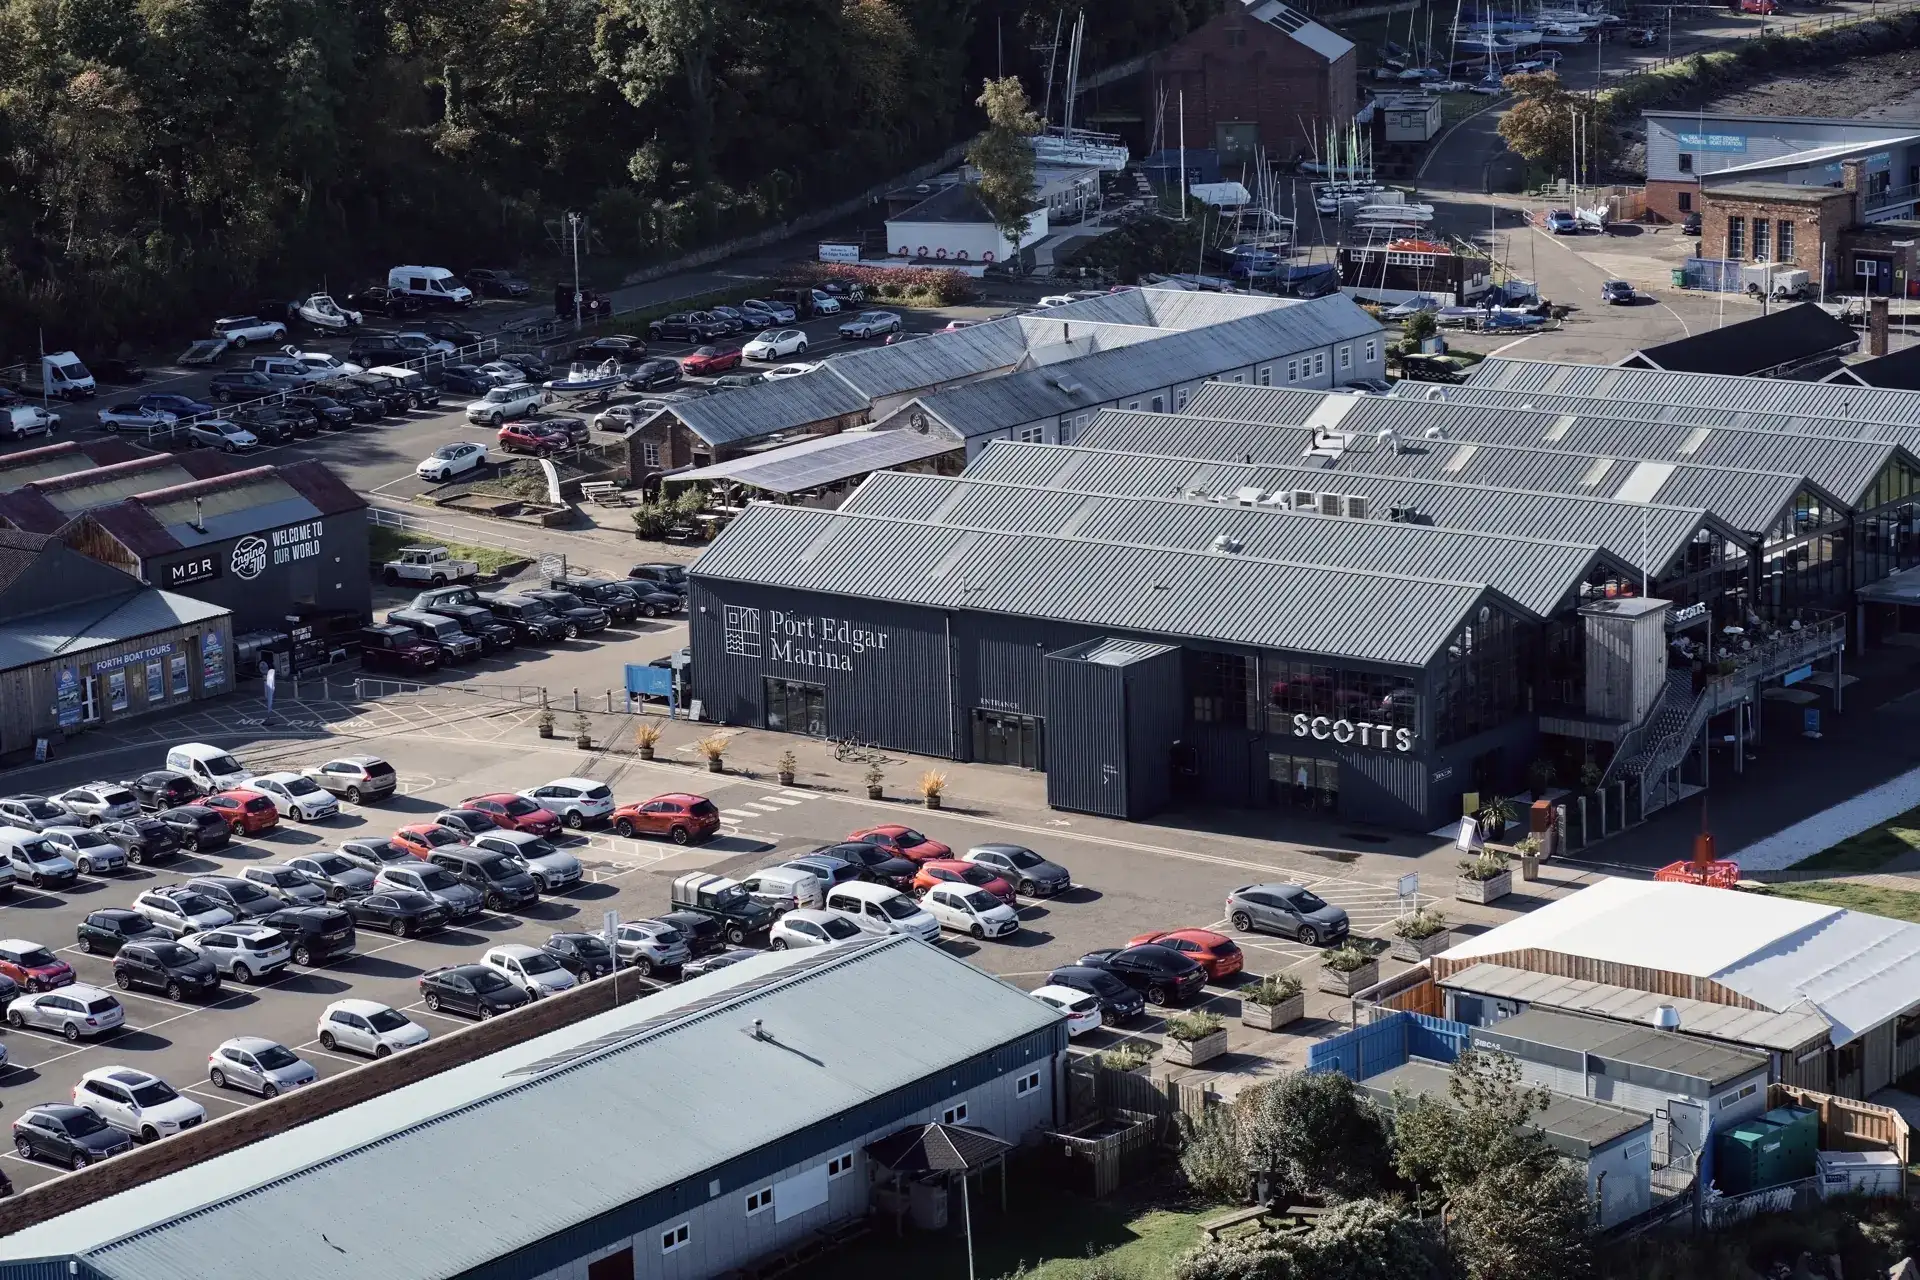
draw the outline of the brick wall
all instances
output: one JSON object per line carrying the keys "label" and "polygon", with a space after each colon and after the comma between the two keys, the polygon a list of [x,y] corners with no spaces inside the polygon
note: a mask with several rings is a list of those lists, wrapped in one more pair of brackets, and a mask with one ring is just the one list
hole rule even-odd
{"label": "brick wall", "polygon": [[[1645,185],[1645,202],[1648,210],[1668,222],[1683,222],[1689,212],[1700,209],[1699,184],[1695,181],[1648,180]],[[1683,194],[1689,207],[1682,208]]]}
{"label": "brick wall", "polygon": [[[1159,93],[1166,93],[1167,146],[1177,145],[1175,104],[1184,91],[1186,145],[1193,148],[1215,148],[1218,123],[1253,123],[1270,160],[1285,160],[1313,153],[1330,123],[1344,128],[1358,109],[1355,54],[1350,51],[1332,63],[1272,26],[1251,18],[1237,5],[1150,60],[1143,82],[1149,122],[1157,118]],[[1234,163],[1223,156],[1223,167]]]}
{"label": "brick wall", "polygon": [[[537,1001],[509,1014],[437,1036],[419,1047],[382,1060],[373,1061],[171,1137],[0,1201],[0,1235],[5,1235],[237,1149],[274,1134],[317,1119],[615,1007],[613,982],[603,979]],[[619,984],[620,1004],[630,1003],[653,989],[630,979]]]}
{"label": "brick wall", "polygon": [[[1811,272],[1816,283],[1820,279],[1822,249],[1832,261],[1840,234],[1849,221],[1850,200],[1839,194],[1816,203],[1722,197],[1709,190],[1702,192],[1702,228],[1700,256],[1711,258],[1740,257],[1743,261],[1754,261],[1755,223],[1764,220],[1768,228],[1769,257],[1776,262],[1793,264]],[[1730,220],[1741,219],[1742,238],[1739,255],[1729,252]],[[1791,255],[1780,253],[1782,222],[1793,227],[1793,242]]]}

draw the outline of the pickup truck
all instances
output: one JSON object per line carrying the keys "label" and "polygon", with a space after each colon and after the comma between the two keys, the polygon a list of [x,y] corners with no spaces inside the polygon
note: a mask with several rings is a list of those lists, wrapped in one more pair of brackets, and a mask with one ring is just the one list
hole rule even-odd
{"label": "pickup truck", "polygon": [[753,934],[764,935],[775,921],[776,913],[772,907],[758,901],[737,881],[709,873],[695,872],[679,876],[672,883],[670,899],[673,910],[690,911],[719,921],[730,944],[743,946]]}
{"label": "pickup truck", "polygon": [[469,421],[497,427],[506,421],[536,413],[552,397],[550,393],[531,383],[521,383],[513,386],[496,387],[486,393],[486,397],[466,405],[465,415]]}
{"label": "pickup truck", "polygon": [[454,559],[445,546],[404,548],[398,559],[385,563],[382,576],[389,585],[405,581],[425,582],[438,587],[450,582],[472,578],[479,572],[477,562]]}

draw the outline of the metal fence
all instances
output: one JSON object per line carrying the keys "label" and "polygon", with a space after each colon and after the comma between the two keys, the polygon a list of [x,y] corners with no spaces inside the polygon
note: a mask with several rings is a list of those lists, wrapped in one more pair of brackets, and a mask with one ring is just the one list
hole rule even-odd
{"label": "metal fence", "polygon": [[[318,681],[323,699],[341,701],[365,701],[404,695],[454,694],[523,706],[549,706],[549,692],[545,687],[487,683],[428,683],[370,678],[362,676],[342,678],[323,676]],[[311,685],[315,682],[309,678],[294,685],[293,696],[296,700],[301,696],[301,684]]]}
{"label": "metal fence", "polygon": [[1819,1199],[1819,1179],[1808,1178],[1740,1195],[1714,1198],[1703,1201],[1699,1206],[1698,1223],[1705,1230],[1722,1230],[1764,1214],[1792,1212],[1811,1208]]}
{"label": "metal fence", "polygon": [[1307,1072],[1339,1072],[1358,1082],[1399,1066],[1416,1057],[1447,1063],[1454,1062],[1468,1043],[1471,1029],[1468,1025],[1432,1016],[1399,1011],[1309,1047]]}
{"label": "metal fence", "polygon": [[446,541],[476,546],[523,555],[530,559],[538,559],[543,552],[536,543],[508,535],[489,532],[475,533],[449,523],[377,506],[370,506],[368,510],[370,520],[376,526],[437,538]]}

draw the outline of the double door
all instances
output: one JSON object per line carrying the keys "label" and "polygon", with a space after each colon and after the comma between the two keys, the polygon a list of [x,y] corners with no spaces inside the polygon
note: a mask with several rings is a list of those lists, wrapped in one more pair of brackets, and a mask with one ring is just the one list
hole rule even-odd
{"label": "double door", "polygon": [[975,708],[972,713],[972,757],[976,762],[1009,765],[1035,770],[1044,768],[1043,719],[1034,716]]}

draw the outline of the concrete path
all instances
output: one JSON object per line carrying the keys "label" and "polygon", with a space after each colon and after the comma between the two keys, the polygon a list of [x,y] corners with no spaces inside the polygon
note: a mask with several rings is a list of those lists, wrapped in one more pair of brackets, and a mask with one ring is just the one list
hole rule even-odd
{"label": "concrete path", "polygon": [[1915,768],[1742,848],[1730,856],[1746,871],[1772,871],[1785,869],[1897,815],[1920,806],[1920,768]]}

